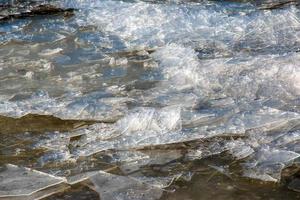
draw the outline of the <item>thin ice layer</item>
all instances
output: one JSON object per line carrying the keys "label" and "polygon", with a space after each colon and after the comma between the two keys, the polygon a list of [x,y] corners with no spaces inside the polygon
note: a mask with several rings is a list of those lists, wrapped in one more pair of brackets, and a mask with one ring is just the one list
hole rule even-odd
{"label": "thin ice layer", "polygon": [[[92,181],[94,185],[96,190],[99,194],[101,199],[106,200],[120,199],[125,200],[138,200],[142,199],[149,200],[153,200],[160,199],[163,193],[163,188],[169,185],[164,184],[170,182],[170,179],[162,179],[156,178],[150,179],[152,178],[142,178],[142,179],[131,177],[119,176],[103,172],[99,172],[99,173],[91,177],[91,181]],[[160,184],[157,183],[160,182]]]}
{"label": "thin ice layer", "polygon": [[0,186],[0,197],[19,196],[23,196],[30,195],[34,193],[52,186],[57,185],[65,181],[64,179],[56,177],[37,171],[22,167],[14,166],[16,165],[6,164],[1,170],[0,175],[1,173]]}
{"label": "thin ice layer", "polygon": [[37,200],[44,199],[50,196],[58,193],[63,192],[71,188],[68,185],[64,184],[59,184],[61,185],[56,185],[39,191],[32,194],[33,195],[25,196],[19,196],[11,197],[13,196],[5,197],[1,198],[1,200]]}
{"label": "thin ice layer", "polygon": [[281,173],[283,169],[287,166],[291,165],[292,161],[294,160],[300,156],[300,154],[295,152],[279,149],[274,149],[269,147],[265,147],[258,150],[254,156],[255,159],[251,159],[247,162],[245,163],[244,168],[244,176],[251,178],[258,179],[265,181],[269,181],[276,182],[280,181],[281,177]]}

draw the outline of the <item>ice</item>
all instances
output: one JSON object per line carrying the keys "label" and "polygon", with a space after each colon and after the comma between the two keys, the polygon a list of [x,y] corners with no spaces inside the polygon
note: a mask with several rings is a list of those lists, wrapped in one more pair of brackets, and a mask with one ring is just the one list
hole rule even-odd
{"label": "ice", "polygon": [[68,189],[70,189],[70,187],[68,185],[64,184],[65,185],[59,184],[61,185],[56,185],[42,190],[34,193],[32,195],[26,196],[21,196],[11,197],[13,196],[5,197],[1,198],[1,200],[37,200],[44,199],[50,196],[58,193],[63,192]]}
{"label": "ice", "polygon": [[241,140],[237,140],[235,141],[229,142],[225,145],[228,146],[225,148],[229,149],[230,154],[231,154],[237,159],[242,159],[247,157],[253,153],[254,153],[254,151],[250,146],[246,144],[242,141]]}
{"label": "ice", "polygon": [[299,154],[291,151],[282,150],[274,149],[267,147],[268,148],[263,148],[258,151],[254,157],[254,160],[251,161],[251,160],[246,163],[245,166],[244,176],[252,178],[259,179],[265,181],[269,181],[276,182],[280,181],[281,177],[281,171],[287,166],[291,164],[292,164],[293,160],[294,160],[300,156]]}
{"label": "ice", "polygon": [[249,178],[256,179],[263,181],[270,182],[279,182],[281,178],[281,174],[284,167],[285,167],[284,164],[279,163],[270,167],[266,166],[265,166],[261,168],[260,167],[244,170],[244,176]]}
{"label": "ice", "polygon": [[127,58],[118,58],[120,59],[111,58],[109,64],[109,65],[114,66],[120,66],[125,65],[126,66],[128,62]]}
{"label": "ice", "polygon": [[202,159],[211,156],[220,154],[224,152],[226,152],[230,154],[233,158],[237,160],[244,159],[254,154],[255,153],[255,149],[251,146],[251,143],[247,141],[247,139],[243,140],[241,139],[229,140],[224,139],[226,138],[221,138],[215,137],[217,138],[210,138],[205,141],[195,149],[193,149],[189,150],[187,154],[185,155],[188,160]]}
{"label": "ice", "polygon": [[48,49],[44,50],[38,54],[41,56],[54,56],[52,55],[57,54],[61,52],[62,51],[64,50],[61,48],[58,48],[54,49]]}
{"label": "ice", "polygon": [[267,148],[259,151],[258,154],[256,161],[257,161],[257,164],[271,164],[282,163],[287,164],[300,156],[300,154],[294,152],[283,150],[271,149]]}
{"label": "ice", "polygon": [[[175,44],[169,44],[152,54],[153,58],[159,62],[165,77],[168,81],[169,90],[185,90],[189,88],[193,90],[196,95],[207,96],[211,98],[233,98],[234,101],[246,99],[268,98],[275,90],[278,94],[273,97],[275,101],[279,94],[286,95],[287,100],[298,97],[298,79],[294,76],[297,76],[299,70],[295,62],[299,59],[299,55],[295,54],[289,54],[285,56],[261,56],[241,58],[202,60],[197,60],[197,53],[189,47],[185,47]],[[285,65],[285,68],[281,68],[280,65]],[[162,85],[160,89],[164,89]],[[285,100],[281,96],[280,99]]]}
{"label": "ice", "polygon": [[214,166],[210,165],[208,166],[214,169],[218,172],[225,175],[230,178],[231,178],[230,173],[228,167],[229,166]]}
{"label": "ice", "polygon": [[[247,139],[234,140],[225,144],[217,150],[216,149],[206,150],[212,155],[227,150],[238,159],[242,159],[254,153],[255,149],[266,143],[270,143],[268,136],[261,134],[253,134],[257,131],[271,131],[275,128],[282,127],[299,118],[298,114],[294,113],[284,112],[272,109],[257,110],[247,111],[231,116],[223,122],[217,126],[214,123],[209,126],[198,127],[193,133],[188,129],[182,129],[181,118],[183,117],[180,111],[180,107],[171,106],[160,109],[146,108],[142,108],[134,110],[115,123],[110,125],[106,124],[95,124],[86,128],[80,129],[75,132],[71,133],[76,135],[83,134],[83,136],[72,144],[77,147],[73,153],[80,156],[87,156],[102,151],[110,149],[134,149],[149,146],[176,143],[200,139],[226,136],[230,135],[247,136]],[[242,130],[237,132],[236,130]],[[204,150],[198,150],[201,152]]]}
{"label": "ice", "polygon": [[89,179],[91,177],[97,174],[98,173],[100,172],[96,171],[90,171],[88,172],[82,173],[75,175],[67,177],[66,178],[67,183],[71,185],[73,185],[84,181]]}
{"label": "ice", "polygon": [[124,118],[118,121],[117,125],[122,134],[131,134],[131,132],[135,132],[139,131],[150,130],[163,134],[168,131],[181,130],[181,122],[180,107],[165,107],[164,109],[158,110],[151,108],[142,108],[128,115]]}
{"label": "ice", "polygon": [[130,174],[139,170],[144,166],[159,165],[163,165],[180,158],[182,157],[182,153],[178,150],[146,150],[142,151],[118,151],[110,155],[111,159],[111,163],[113,163],[118,164],[120,168],[124,174]]}
{"label": "ice", "polygon": [[53,186],[63,183],[65,179],[56,177],[34,170],[9,164],[7,164],[1,169],[0,190],[0,197],[7,197],[26,196],[31,195],[34,193],[47,188]]}
{"label": "ice", "polygon": [[[235,103],[245,100],[261,99],[272,106],[280,107],[289,106],[285,109],[295,109],[295,105],[289,105],[299,94],[299,71],[295,64],[299,58],[297,54],[289,53],[285,55],[280,54],[264,53],[254,56],[248,54],[236,55],[226,58],[199,60],[204,52],[197,46],[199,41],[188,38],[194,34],[198,38],[205,33],[206,29],[218,38],[228,46],[235,42],[231,28],[223,28],[224,24],[239,30],[251,39],[238,39],[259,49],[253,42],[257,45],[257,38],[252,39],[251,37],[260,37],[267,45],[282,45],[288,49],[291,38],[298,36],[295,32],[298,26],[297,9],[293,7],[289,7],[282,10],[266,11],[240,8],[241,12],[230,14],[233,8],[217,4],[198,3],[176,4],[160,4],[141,2],[136,3],[112,1],[100,1],[98,6],[87,10],[87,14],[93,16],[90,22],[94,21],[98,25],[97,19],[102,20],[112,21],[110,34],[116,34],[119,39],[128,35],[140,38],[137,43],[147,46],[148,37],[159,37],[155,34],[143,35],[148,30],[142,26],[149,26],[149,30],[161,29],[161,34],[170,36],[170,41],[163,41],[150,56],[153,60],[149,63],[158,64],[158,72],[163,78],[156,88],[136,98],[138,102],[155,102],[171,105],[183,103],[185,107],[190,104],[197,105],[197,102],[208,99],[212,102],[221,99],[230,99]],[[109,55],[104,56],[105,52],[99,52],[97,44],[110,39],[100,33],[94,35],[88,31],[80,37],[90,46],[85,53],[97,52],[102,55],[96,56],[99,62],[94,65],[69,65],[57,66],[57,62],[64,65],[75,58],[62,44],[51,48],[45,48],[41,45],[32,46],[28,45],[14,51],[18,53],[30,49],[30,55],[34,55],[51,50],[64,50],[59,53],[62,57],[43,56],[35,61],[17,57],[5,55],[3,77],[2,82],[5,87],[3,91],[23,96],[17,91],[27,91],[26,95],[34,95],[26,101],[1,101],[1,114],[7,116],[20,117],[29,113],[51,115],[67,119],[112,120],[102,115],[111,111],[111,106],[114,120],[124,114],[127,109],[125,104],[131,100],[112,95],[113,98],[102,98],[103,104],[97,100],[89,102],[88,98],[97,98],[91,93],[90,88],[99,89],[99,85],[105,85],[106,76],[122,76],[128,69],[129,59],[123,56],[119,58]],[[70,27],[58,20],[52,25],[46,25],[42,27],[42,31],[58,28],[67,37],[76,27],[73,23]],[[43,99],[43,107],[30,106],[29,101],[35,101],[34,92],[33,87],[48,93],[49,99]],[[111,74],[103,70],[103,65],[109,66],[110,60],[112,65]],[[88,57],[83,56],[82,62],[91,62]],[[137,26],[135,20],[148,22]],[[187,38],[190,42],[181,42],[181,38]],[[78,13],[78,19],[82,18],[85,13]],[[24,77],[29,80],[19,81],[18,77]],[[178,13],[173,15],[175,19],[167,17],[174,12]],[[165,15],[166,20],[155,20]],[[58,86],[62,84],[66,85],[65,89]],[[207,35],[200,40],[206,41]],[[117,21],[105,19],[111,17]],[[6,77],[11,72],[11,79]],[[38,80],[44,80],[44,85]],[[81,49],[74,49],[80,53]],[[6,67],[13,65],[13,69]],[[127,12],[131,14],[128,19]],[[73,96],[74,91],[79,92]],[[124,78],[127,85],[128,79]],[[178,20],[176,16],[184,22]],[[175,29],[179,31],[173,33]],[[298,39],[294,39],[296,44]],[[91,42],[96,42],[92,46]],[[249,8],[249,4],[245,8]]]}
{"label": "ice", "polygon": [[162,68],[162,72],[167,80],[168,80],[172,83],[171,88],[182,90],[200,84],[201,78],[199,76],[201,72],[201,68],[199,62],[196,52],[191,48],[187,48],[173,44],[171,44],[162,48],[151,54],[152,57],[160,62],[160,67]]}
{"label": "ice", "polygon": [[106,31],[116,35],[121,38],[128,47],[138,48],[145,47],[153,47],[162,46],[168,43],[175,42],[183,44],[187,44],[197,48],[206,56],[232,55],[240,50],[249,51],[281,50],[279,47],[287,48],[288,47],[293,48],[298,45],[299,41],[297,31],[299,28],[299,20],[298,11],[295,7],[290,7],[280,10],[265,11],[257,10],[248,4],[245,4],[240,6],[232,4],[226,7],[223,3],[216,4],[204,2],[200,3],[178,4],[154,4],[143,2],[137,2],[133,3],[127,2],[120,3],[117,1],[101,1],[93,11],[89,13],[88,21],[99,26]]}
{"label": "ice", "polygon": [[[80,127],[64,132],[52,131],[19,139],[23,146],[7,151],[20,156],[33,153],[37,158],[32,161],[25,161],[50,173],[65,176],[67,184],[76,184],[91,177],[97,189],[103,199],[119,198],[124,199],[159,199],[163,190],[173,178],[132,176],[142,174],[143,168],[166,167],[165,172],[175,163],[185,166],[175,170],[189,174],[189,163],[199,159],[217,159],[219,153],[227,156],[240,166],[241,173],[214,163],[210,167],[230,175],[237,174],[256,179],[279,182],[284,169],[292,165],[299,156],[300,73],[299,69],[300,25],[299,7],[276,1],[225,2],[221,1],[187,1],[183,0],[157,1],[120,1],[116,0],[88,1],[75,0],[55,2],[66,7],[79,8],[73,16],[29,17],[25,19],[18,19],[1,24],[0,31],[0,115],[19,119],[28,114],[54,116],[64,120],[77,120]],[[97,172],[104,159],[106,165],[117,167],[124,176]],[[40,191],[40,187],[31,185],[33,191]],[[45,183],[41,188],[51,189]]]}
{"label": "ice", "polygon": [[160,199],[163,193],[163,188],[169,186],[165,184],[173,180],[168,178],[166,180],[163,178],[161,182],[159,178],[144,178],[128,177],[115,175],[102,172],[99,173],[91,177],[91,181],[92,181],[94,185],[96,190],[99,194],[101,199],[107,200],[106,199],[141,200],[139,199],[151,200]]}
{"label": "ice", "polygon": [[275,145],[280,146],[285,146],[289,144],[289,143],[293,143],[298,141],[300,138],[300,132],[298,131],[294,131],[296,132],[289,132],[284,134],[275,140]]}
{"label": "ice", "polygon": [[3,115],[7,116],[16,117],[20,117],[24,116],[28,114],[51,115],[58,117],[62,119],[78,119],[101,120],[106,121],[115,120],[124,114],[127,109],[125,103],[131,101],[126,98],[111,98],[104,93],[94,93],[85,96],[81,96],[81,94],[71,93],[68,94],[63,97],[57,99],[49,97],[48,93],[44,91],[39,91],[34,93],[30,98],[18,101],[6,101],[0,102],[0,111]]}
{"label": "ice", "polygon": [[[76,151],[80,156],[86,156],[101,151],[112,149],[129,149],[152,145],[158,145],[166,143],[172,143],[177,142],[181,134],[180,132],[181,128],[180,107],[167,107],[162,109],[144,108],[137,109],[116,122],[115,126],[111,127],[103,125],[93,125],[89,131],[91,138],[88,135],[78,142],[76,142],[79,146]],[[98,131],[99,126],[109,128]],[[175,137],[172,138],[168,137],[170,134]]]}
{"label": "ice", "polygon": [[46,164],[51,163],[49,162],[55,163],[67,161],[68,162],[72,162],[76,161],[72,159],[72,155],[70,154],[68,150],[52,150],[44,153],[38,160],[38,162],[40,166],[44,166]]}

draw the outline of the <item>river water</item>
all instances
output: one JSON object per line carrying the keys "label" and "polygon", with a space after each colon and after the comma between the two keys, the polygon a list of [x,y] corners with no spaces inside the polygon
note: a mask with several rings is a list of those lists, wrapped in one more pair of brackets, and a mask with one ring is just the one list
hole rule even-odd
{"label": "river water", "polygon": [[132,200],[177,199],[191,200],[202,199],[299,199],[300,183],[299,173],[300,137],[300,11],[296,1],[192,1],[178,0],[156,1],[82,0],[62,1],[37,1],[38,5],[50,4],[62,9],[57,13],[50,14],[40,13],[26,14],[35,7],[30,4],[15,4],[12,8],[7,0],[1,7],[0,30],[0,199],[99,199],[128,199]]}

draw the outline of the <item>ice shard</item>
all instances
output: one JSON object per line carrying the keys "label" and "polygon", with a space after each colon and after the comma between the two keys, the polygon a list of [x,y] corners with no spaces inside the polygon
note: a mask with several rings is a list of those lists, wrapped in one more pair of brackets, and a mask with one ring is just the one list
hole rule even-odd
{"label": "ice shard", "polygon": [[160,199],[163,193],[163,188],[168,186],[172,179],[165,179],[167,180],[156,178],[138,178],[121,176],[105,173],[100,171],[99,173],[91,177],[91,179],[94,185],[96,190],[99,194],[101,199],[120,199],[137,200],[141,199],[150,200],[155,200]]}
{"label": "ice shard", "polygon": [[65,180],[62,178],[55,177],[48,174],[27,168],[15,166],[15,165],[8,164],[1,168],[0,191],[0,197],[7,197],[28,196],[34,193],[47,188],[63,183]]}

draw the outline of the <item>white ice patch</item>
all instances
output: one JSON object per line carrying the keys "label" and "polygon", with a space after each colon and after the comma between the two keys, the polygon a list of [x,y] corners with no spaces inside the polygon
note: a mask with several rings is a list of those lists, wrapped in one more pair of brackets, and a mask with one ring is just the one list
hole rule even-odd
{"label": "white ice patch", "polygon": [[[76,149],[75,153],[80,156],[85,156],[109,149],[127,149],[140,148],[144,146],[155,145],[178,142],[181,138],[188,139],[186,134],[185,137],[181,136],[181,122],[180,107],[166,107],[162,109],[146,108],[137,109],[121,119],[112,126],[105,126],[100,124],[91,126],[87,132],[86,136],[75,143],[80,146]],[[100,129],[99,127],[105,127]]]}
{"label": "white ice patch", "polygon": [[215,4],[206,2],[178,4],[168,3],[160,4],[140,2],[101,1],[89,12],[87,22],[99,26],[101,29],[119,37],[129,48],[134,47],[153,47],[162,46],[168,43],[173,42],[191,45],[200,49],[204,53],[212,54],[216,56],[219,54],[223,55],[230,54],[234,51],[242,49],[256,51],[281,47],[285,48],[292,47],[299,45],[300,39],[298,31],[300,27],[299,14],[297,9],[293,7],[280,10],[265,11],[253,9],[246,4],[244,8],[233,8],[224,6],[224,4]]}
{"label": "white ice patch", "polygon": [[208,98],[212,100],[217,99],[226,99],[230,98],[235,101],[241,102],[245,100],[250,101],[257,99],[272,99],[270,103],[274,102],[272,106],[278,106],[275,104],[287,104],[298,97],[299,90],[297,86],[299,80],[295,78],[300,69],[297,64],[300,60],[299,54],[288,54],[284,56],[276,55],[268,55],[251,57],[236,57],[228,59],[217,59],[199,60],[195,51],[191,48],[176,44],[168,44],[154,52],[151,56],[158,62],[165,80],[160,83],[155,90],[151,90],[151,95],[161,96],[165,95],[165,98],[171,99],[169,96],[179,95],[174,92],[181,92],[188,97],[191,91],[198,99]]}
{"label": "white ice patch", "polygon": [[144,131],[151,130],[159,133],[164,134],[164,132],[180,130],[181,128],[181,122],[180,107],[167,107],[160,110],[158,110],[151,108],[145,108],[139,109],[135,112],[131,113],[124,118],[117,122],[117,126],[119,130],[122,134],[130,135],[133,132]]}
{"label": "white ice patch", "polygon": [[[202,70],[196,52],[192,48],[180,46],[175,44],[171,44],[159,49],[150,55],[159,62],[159,65],[165,78],[168,82],[169,87],[175,89],[179,88],[186,89],[184,88],[192,87],[199,84],[201,80],[201,72]],[[205,84],[202,85],[205,86]]]}

